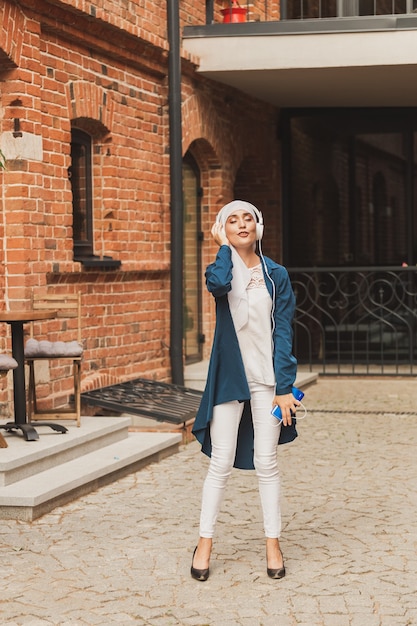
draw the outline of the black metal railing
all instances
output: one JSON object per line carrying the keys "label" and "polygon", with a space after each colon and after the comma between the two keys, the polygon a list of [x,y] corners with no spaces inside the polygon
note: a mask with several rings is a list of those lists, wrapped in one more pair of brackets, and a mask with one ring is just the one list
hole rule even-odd
{"label": "black metal railing", "polygon": [[415,0],[286,0],[281,7],[281,19],[295,20],[298,19],[318,19],[348,17],[373,16],[409,14],[415,10],[416,6]]}
{"label": "black metal railing", "polygon": [[300,364],[307,364],[310,368],[325,374],[345,374],[412,375],[416,373],[414,362],[417,356],[417,268],[380,267],[376,268],[295,268],[289,270],[297,302],[294,324],[294,350]]}
{"label": "black metal railing", "polygon": [[[246,17],[244,21],[261,21],[322,19],[371,16],[405,15],[414,13],[417,9],[417,0],[281,0],[280,4],[275,0],[240,0],[234,4],[223,2],[222,8],[232,7],[237,5],[246,9]],[[206,23],[211,24],[215,22],[216,8],[215,0],[206,0]]]}

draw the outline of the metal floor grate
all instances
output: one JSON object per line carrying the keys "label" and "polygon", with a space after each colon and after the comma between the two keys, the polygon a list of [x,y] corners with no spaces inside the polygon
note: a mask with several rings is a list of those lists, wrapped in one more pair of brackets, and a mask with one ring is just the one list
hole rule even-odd
{"label": "metal floor grate", "polygon": [[88,404],[100,407],[120,413],[129,413],[162,421],[179,424],[194,418],[198,409],[202,395],[201,391],[175,385],[140,378],[134,380],[101,388],[87,392],[81,394],[82,401]]}

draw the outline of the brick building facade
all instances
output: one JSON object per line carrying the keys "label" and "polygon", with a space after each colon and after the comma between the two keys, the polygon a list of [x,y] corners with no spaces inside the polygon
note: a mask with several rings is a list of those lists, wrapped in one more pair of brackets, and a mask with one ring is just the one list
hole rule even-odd
{"label": "brick building facade", "polygon": [[[3,0],[0,7],[0,147],[6,159],[6,169],[0,172],[1,238],[0,306],[3,310],[29,308],[31,291],[81,292],[85,355],[82,370],[82,391],[139,377],[170,382],[170,189],[167,16],[165,3],[154,0],[97,0],[94,5],[80,0]],[[280,163],[276,108],[197,75],[195,59],[182,52],[182,151],[184,158],[191,157],[198,168],[200,227],[205,236],[201,244],[200,276],[216,250],[207,235],[218,210],[235,196],[249,199],[263,210],[267,225],[264,250],[279,260],[279,177]],[[88,226],[75,220],[74,169],[79,135],[91,144],[91,203]],[[67,402],[71,381],[67,373],[44,372],[45,394],[52,394],[56,405]],[[200,356],[207,359],[214,325],[213,301],[202,291],[201,319],[198,324],[205,339]],[[180,3],[180,27],[205,21],[204,4],[190,1]],[[11,381],[0,390],[1,414],[10,414]],[[0,351],[10,353],[10,330],[6,324],[0,326]],[[53,322],[43,323],[40,330],[52,338],[60,335]]]}

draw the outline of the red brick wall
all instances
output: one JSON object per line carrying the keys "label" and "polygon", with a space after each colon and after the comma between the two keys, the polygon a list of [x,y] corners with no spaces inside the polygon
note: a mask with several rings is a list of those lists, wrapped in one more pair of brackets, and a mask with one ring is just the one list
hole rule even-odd
{"label": "red brick wall", "polygon": [[[85,3],[74,0],[55,4],[25,0],[12,20],[9,1],[3,7],[2,29],[17,31],[23,40],[17,68],[6,67],[1,58],[11,58],[12,43],[0,55],[0,135],[9,137],[18,118],[26,147],[21,156],[8,159],[6,172],[0,173],[2,220],[0,230],[5,249],[0,280],[4,309],[29,307],[31,288],[41,290],[82,291],[84,352],[83,390],[140,376],[170,381],[169,339],[170,335],[170,217],[166,15],[165,2],[140,0],[127,4],[114,0],[97,2],[84,14]],[[212,259],[217,247],[210,241],[209,230],[218,210],[237,193],[244,194],[262,210],[268,227],[264,245],[272,255],[279,255],[276,239],[280,236],[278,154],[275,128],[276,110],[197,75],[193,64],[184,59],[182,83],[183,153],[190,149],[200,168],[203,191],[203,269]],[[93,135],[93,175],[94,253],[122,261],[119,270],[88,269],[73,261],[72,224],[72,198],[69,174],[71,123]],[[180,3],[182,24],[205,23],[205,5],[190,1]],[[203,331],[207,339],[204,356],[208,357],[214,321],[212,300],[204,293]],[[65,377],[44,389],[45,394],[52,392],[57,404],[65,400],[70,384]],[[0,324],[0,350],[10,351],[9,328]],[[38,331],[52,336],[53,322],[41,326]],[[51,371],[51,380],[55,380],[57,372]]]}

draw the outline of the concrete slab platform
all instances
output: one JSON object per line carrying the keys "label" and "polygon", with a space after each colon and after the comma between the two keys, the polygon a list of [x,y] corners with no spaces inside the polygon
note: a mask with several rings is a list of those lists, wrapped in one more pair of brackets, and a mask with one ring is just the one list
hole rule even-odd
{"label": "concrete slab platform", "polygon": [[[192,433],[192,427],[195,419],[188,420],[181,425],[174,425],[171,423],[163,422],[147,417],[136,415],[128,415],[127,413],[122,415],[131,418],[131,425],[130,430],[144,432],[165,432],[178,433],[182,435],[183,443],[189,443],[195,439]],[[185,386],[193,389],[204,390],[206,380],[208,365],[208,361],[203,361],[185,367]],[[295,386],[304,390],[318,381],[319,375],[314,372],[298,370]]]}
{"label": "concrete slab platform", "polygon": [[[207,360],[185,366],[184,371],[185,386],[193,389],[204,390],[208,369],[209,361]],[[297,387],[302,388],[318,381],[318,374],[314,372],[305,371],[300,367],[297,372],[296,385]]]}

